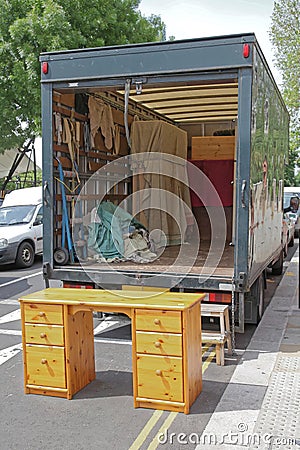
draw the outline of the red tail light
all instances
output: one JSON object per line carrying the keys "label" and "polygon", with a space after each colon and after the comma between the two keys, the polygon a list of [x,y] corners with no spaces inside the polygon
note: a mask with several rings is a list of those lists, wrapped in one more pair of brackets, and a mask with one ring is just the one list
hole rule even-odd
{"label": "red tail light", "polygon": [[243,56],[244,58],[248,58],[250,54],[250,45],[248,44],[244,44],[243,47]]}
{"label": "red tail light", "polygon": [[94,289],[94,285],[92,284],[84,284],[68,282],[63,282],[63,288],[69,288],[86,289]]}
{"label": "red tail light", "polygon": [[43,74],[47,74],[48,72],[49,67],[48,66],[48,62],[43,62],[42,65],[42,70]]}
{"label": "red tail light", "polygon": [[225,303],[230,304],[231,302],[231,294],[219,293],[209,293],[209,301],[212,302],[221,303]]}

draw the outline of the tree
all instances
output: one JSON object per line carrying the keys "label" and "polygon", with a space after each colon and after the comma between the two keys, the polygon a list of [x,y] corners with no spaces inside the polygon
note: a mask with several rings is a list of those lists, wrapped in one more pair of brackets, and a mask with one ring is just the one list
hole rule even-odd
{"label": "tree", "polygon": [[290,161],[285,174],[285,181],[287,185],[291,185],[295,184],[294,169],[295,164],[300,164],[299,158],[300,140],[300,0],[275,0],[274,7],[271,19],[272,19],[270,34],[271,41],[275,49],[276,64],[282,74],[283,86],[282,93],[291,117]]}
{"label": "tree", "polygon": [[40,69],[39,56],[40,52],[68,49],[164,40],[165,36],[165,26],[159,16],[143,17],[138,8],[141,0],[0,0],[0,107],[0,153],[6,149],[15,148],[22,148],[27,141],[41,135],[40,87]]}

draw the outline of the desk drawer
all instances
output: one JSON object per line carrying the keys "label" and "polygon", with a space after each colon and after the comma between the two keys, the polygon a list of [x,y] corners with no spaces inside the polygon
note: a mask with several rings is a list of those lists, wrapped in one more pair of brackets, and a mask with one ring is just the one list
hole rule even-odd
{"label": "desk drawer", "polygon": [[27,377],[27,383],[33,385],[66,388],[64,355],[64,347],[51,347],[35,345],[26,345],[26,355]]}
{"label": "desk drawer", "polygon": [[63,325],[63,305],[54,305],[34,303],[31,304],[24,304],[24,310],[25,322],[31,322],[47,324],[58,324]]}
{"label": "desk drawer", "polygon": [[183,388],[182,365],[182,358],[176,357],[168,357],[149,355],[143,355],[137,354],[137,368],[138,390],[138,397],[162,400],[181,402],[183,401]]}
{"label": "desk drawer", "polygon": [[136,330],[151,331],[180,333],[182,332],[181,319],[181,311],[154,310],[136,310]]}
{"label": "desk drawer", "polygon": [[57,325],[32,324],[31,324],[25,324],[25,337],[26,343],[31,344],[51,345],[64,346],[64,330],[63,326]]}
{"label": "desk drawer", "polygon": [[136,349],[137,353],[141,353],[163,355],[163,356],[167,355],[182,356],[182,335],[180,334],[160,333],[136,331]]}

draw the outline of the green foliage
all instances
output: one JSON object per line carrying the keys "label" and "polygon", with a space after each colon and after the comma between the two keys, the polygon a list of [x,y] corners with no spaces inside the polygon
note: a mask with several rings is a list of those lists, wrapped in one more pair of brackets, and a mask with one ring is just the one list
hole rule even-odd
{"label": "green foliage", "polygon": [[[10,191],[15,189],[31,187],[35,185],[34,182],[34,172],[32,171],[28,171],[27,173],[23,173],[19,175],[13,177],[7,184],[5,190],[6,192],[10,192]],[[43,171],[39,170],[36,173],[36,185],[38,186],[42,185],[42,172]],[[3,186],[4,181],[5,183],[5,178],[1,178],[3,179],[0,179],[0,187]]]}
{"label": "green foliage", "polygon": [[270,34],[271,41],[275,49],[276,64],[282,74],[283,86],[282,90],[283,96],[290,113],[291,119],[291,131],[289,164],[286,170],[285,181],[287,185],[295,185],[294,168],[295,164],[299,163],[300,135],[300,0],[276,0],[274,4]]}
{"label": "green foliage", "polygon": [[27,140],[39,136],[41,132],[40,89],[40,69],[39,56],[40,52],[68,49],[165,40],[165,26],[159,16],[143,17],[138,9],[140,0],[0,0],[0,105],[0,153],[6,149],[22,147]]}

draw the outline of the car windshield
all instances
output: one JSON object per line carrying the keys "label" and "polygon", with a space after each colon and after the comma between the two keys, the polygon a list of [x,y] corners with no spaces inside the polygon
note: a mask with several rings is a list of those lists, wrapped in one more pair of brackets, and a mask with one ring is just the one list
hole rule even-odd
{"label": "car windshield", "polygon": [[20,206],[0,207],[0,226],[5,226],[19,224],[25,224],[30,222],[33,216],[34,211],[36,206],[30,205],[24,205]]}
{"label": "car windshield", "polygon": [[290,200],[292,197],[296,197],[298,196],[297,193],[294,193],[290,192],[288,193],[284,193],[284,208],[288,208],[290,205]]}

